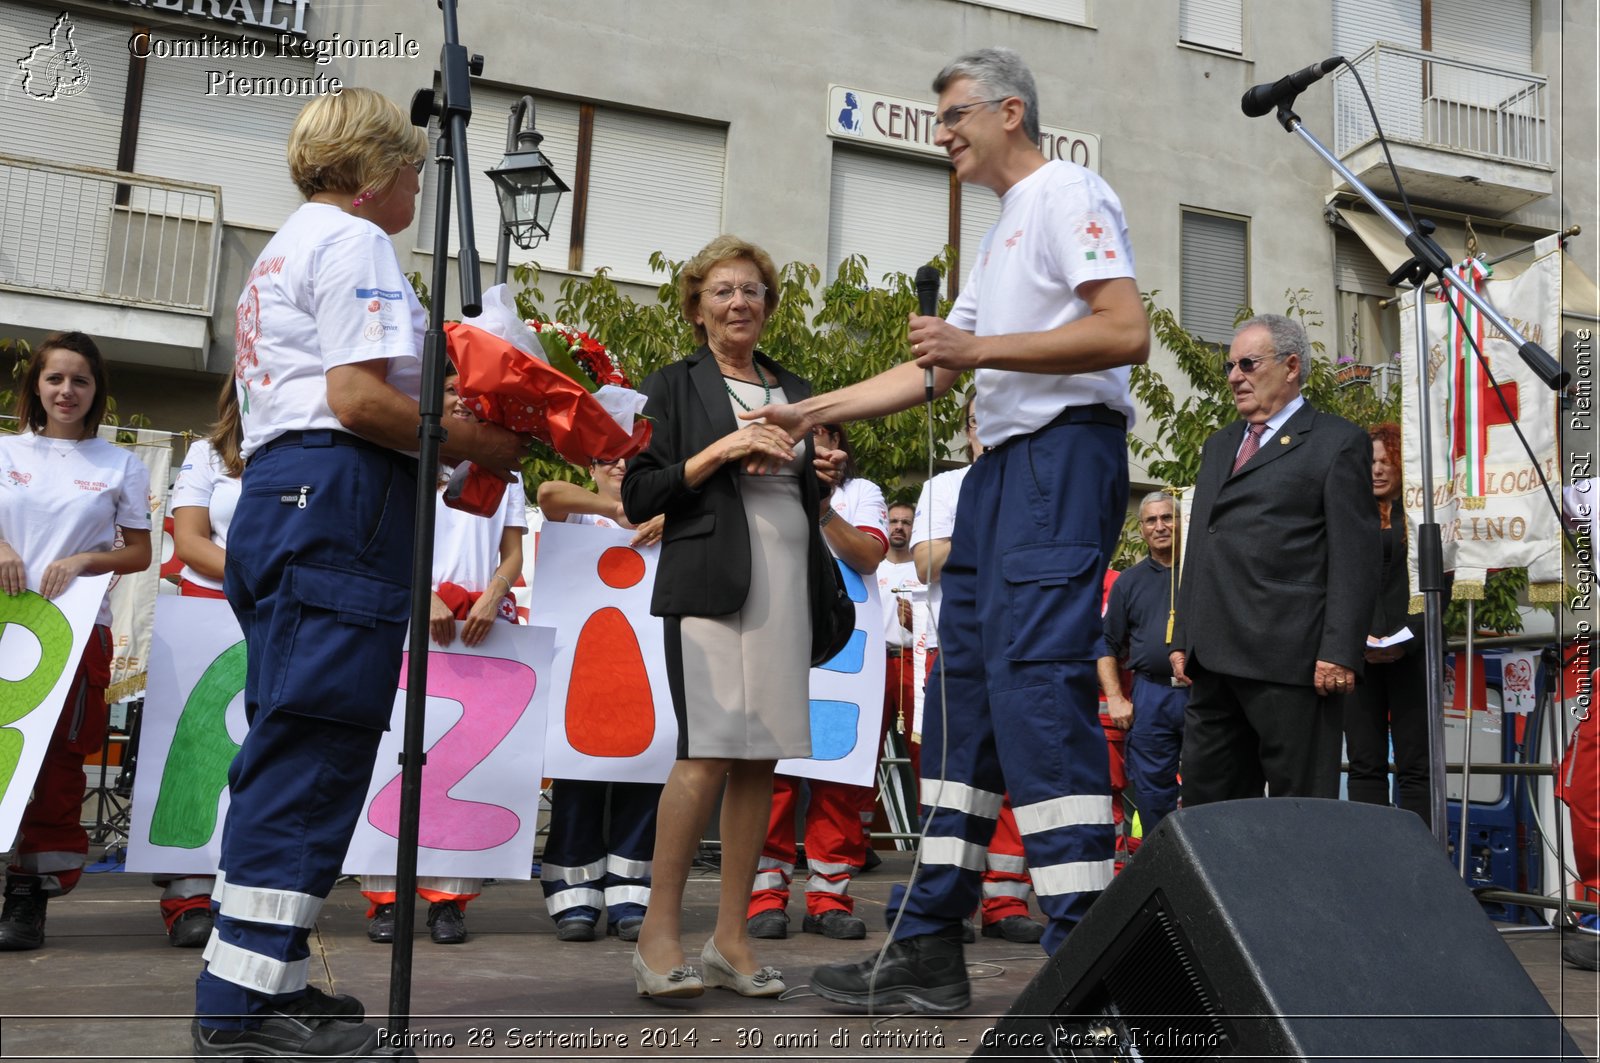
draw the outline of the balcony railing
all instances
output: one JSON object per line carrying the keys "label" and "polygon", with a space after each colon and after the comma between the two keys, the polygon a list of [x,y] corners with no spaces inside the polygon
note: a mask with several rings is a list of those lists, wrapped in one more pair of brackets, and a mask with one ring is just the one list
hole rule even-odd
{"label": "balcony railing", "polygon": [[0,287],[210,315],[213,306],[221,242],[221,193],[219,187],[0,155]]}
{"label": "balcony railing", "polygon": [[[1470,153],[1501,161],[1549,167],[1551,163],[1548,87],[1545,78],[1529,73],[1513,72],[1385,43],[1377,43],[1354,60],[1378,111],[1385,135],[1394,141]],[[1336,153],[1343,157],[1375,137],[1375,129],[1360,90],[1347,68],[1335,74]]]}

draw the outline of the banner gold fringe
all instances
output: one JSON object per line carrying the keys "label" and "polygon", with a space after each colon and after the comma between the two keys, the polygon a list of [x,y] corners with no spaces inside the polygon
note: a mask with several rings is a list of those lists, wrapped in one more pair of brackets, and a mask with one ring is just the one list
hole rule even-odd
{"label": "banner gold fringe", "polygon": [[1484,600],[1485,584],[1483,580],[1458,580],[1454,582],[1451,596],[1452,600],[1474,600],[1479,601]]}
{"label": "banner gold fringe", "polygon": [[1538,583],[1529,585],[1527,592],[1528,601],[1532,604],[1545,604],[1558,603],[1564,600],[1562,583]]}
{"label": "banner gold fringe", "polygon": [[108,703],[123,701],[145,689],[147,673],[139,673],[113,684],[107,688],[105,698]]}
{"label": "banner gold fringe", "polygon": [[1419,594],[1414,594],[1409,597],[1407,609],[1408,614],[1414,615],[1423,613],[1425,609],[1425,603],[1423,595]]}
{"label": "banner gold fringe", "polygon": [[1486,508],[1486,498],[1481,496],[1468,496],[1460,498],[1460,505],[1462,509],[1473,510],[1481,510]]}

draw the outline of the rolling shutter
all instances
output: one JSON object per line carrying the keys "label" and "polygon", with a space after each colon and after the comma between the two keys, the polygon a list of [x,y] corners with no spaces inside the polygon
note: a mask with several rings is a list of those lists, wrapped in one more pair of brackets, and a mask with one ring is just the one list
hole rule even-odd
{"label": "rolling shutter", "polygon": [[856,151],[836,146],[833,156],[826,280],[833,279],[842,260],[855,253],[866,256],[868,281],[877,286],[885,274],[897,272],[912,274],[942,251],[948,239],[948,166],[938,163],[927,163],[894,154]]}
{"label": "rolling shutter", "polygon": [[1180,320],[1184,328],[1210,343],[1226,343],[1231,336],[1235,318],[1240,308],[1248,303],[1248,267],[1247,226],[1245,220],[1186,210],[1182,216]]}

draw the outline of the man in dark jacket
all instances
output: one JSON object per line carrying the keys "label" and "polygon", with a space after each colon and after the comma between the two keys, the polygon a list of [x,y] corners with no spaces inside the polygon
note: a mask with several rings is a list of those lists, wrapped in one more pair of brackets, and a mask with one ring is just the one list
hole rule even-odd
{"label": "man in dark jacket", "polygon": [[1310,365],[1304,328],[1281,315],[1261,315],[1237,328],[1225,367],[1241,420],[1218,431],[1206,442],[1193,496],[1191,525],[1182,569],[1172,663],[1175,676],[1193,682],[1185,719],[1182,765],[1184,807],[1257,795],[1337,798],[1341,735],[1340,713],[1330,696],[1348,691],[1361,672],[1365,639],[1377,591],[1378,520],[1371,499],[1371,444],[1366,432],[1340,417],[1314,409],[1300,393]]}

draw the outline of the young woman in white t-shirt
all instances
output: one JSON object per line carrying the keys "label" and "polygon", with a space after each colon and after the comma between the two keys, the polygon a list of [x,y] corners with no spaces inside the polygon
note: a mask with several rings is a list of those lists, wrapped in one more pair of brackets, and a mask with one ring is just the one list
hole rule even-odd
{"label": "young woman in white t-shirt", "polygon": [[[194,441],[187,452],[169,500],[169,511],[173,514],[175,554],[184,564],[180,578],[181,596],[221,599],[227,534],[240,493],[240,480],[244,465],[240,449],[242,438],[240,412],[233,378],[225,380],[217,401],[218,417],[208,436]],[[152,880],[163,888],[161,911],[169,941],[174,947],[197,948],[206,945],[212,931],[211,895],[216,877],[209,875],[155,875]]]}
{"label": "young woman in white t-shirt", "polygon": [[[58,332],[46,337],[33,351],[17,401],[18,435],[0,438],[0,589],[13,597],[31,588],[46,599],[58,598],[79,575],[128,574],[150,566],[149,471],[134,454],[95,435],[107,408],[107,375],[102,357],[92,338],[80,332]],[[97,622],[83,652],[22,819],[13,858],[7,872],[0,922],[0,951],[32,950],[43,946],[47,898],[69,893],[80,877],[88,849],[88,836],[79,822],[86,781],[83,772],[84,755],[102,748],[107,721],[106,689],[111,675],[110,603],[103,600]]]}

